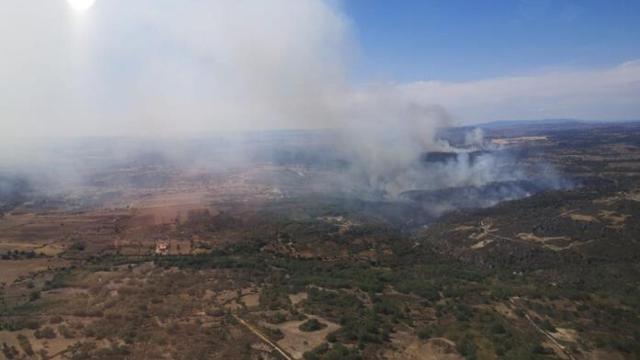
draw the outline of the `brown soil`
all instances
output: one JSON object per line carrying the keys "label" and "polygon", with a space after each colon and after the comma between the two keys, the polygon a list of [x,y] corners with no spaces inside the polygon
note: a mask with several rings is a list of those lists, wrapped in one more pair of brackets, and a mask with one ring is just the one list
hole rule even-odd
{"label": "brown soil", "polygon": [[394,360],[463,360],[464,358],[458,354],[455,348],[455,343],[445,338],[434,338],[427,340],[422,340],[406,332],[398,332],[392,336],[393,350],[388,350],[385,354],[387,359]]}
{"label": "brown soil", "polygon": [[36,258],[38,259],[16,260],[0,260],[0,281],[9,284],[21,277],[25,277],[32,273],[36,273],[41,271],[45,271],[51,268],[57,268],[69,266],[69,262],[65,260],[57,258]]}
{"label": "brown soil", "polygon": [[315,316],[309,316],[310,319],[314,318],[328,326],[318,331],[308,332],[300,331],[299,326],[306,321],[290,321],[276,325],[268,325],[271,327],[280,329],[285,336],[282,340],[281,340],[276,343],[296,359],[302,359],[304,353],[320,345],[325,341],[326,335],[333,331],[337,330],[340,326],[325,319]]}

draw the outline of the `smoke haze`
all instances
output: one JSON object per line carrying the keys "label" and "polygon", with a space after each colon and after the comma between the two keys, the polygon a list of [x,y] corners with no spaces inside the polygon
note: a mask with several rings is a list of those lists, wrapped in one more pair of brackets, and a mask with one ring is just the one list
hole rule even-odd
{"label": "smoke haze", "polygon": [[123,135],[168,136],[200,134],[207,131],[300,128],[328,128],[387,123],[402,125],[417,112],[442,106],[456,122],[543,118],[629,119],[640,116],[640,109],[636,98],[640,76],[640,63],[632,61],[609,69],[564,69],[523,76],[458,83],[448,83],[428,80],[402,84],[354,84],[349,79],[350,67],[357,62],[358,47],[353,34],[355,26],[343,12],[339,1],[307,0],[233,1],[229,0],[203,1],[102,0],[86,13],[74,13],[64,0],[38,1],[5,0],[0,5],[0,40],[3,45],[3,55],[0,59],[0,76],[8,86],[0,88],[2,124],[0,128],[3,136],[86,136]]}
{"label": "smoke haze", "polygon": [[[640,66],[636,61],[606,70],[585,70],[463,83],[420,82],[405,84],[355,84],[350,81],[350,66],[357,61],[358,49],[352,24],[337,1],[309,0],[218,0],[214,1],[100,0],[87,13],[74,13],[64,0],[36,1],[4,1],[0,5],[0,37],[6,56],[0,57],[0,76],[8,86],[0,88],[3,146],[2,165],[29,169],[46,168],[50,178],[65,179],[62,183],[81,184],[89,172],[141,153],[157,152],[178,162],[211,168],[209,155],[215,154],[217,166],[248,163],[257,151],[249,141],[225,140],[217,136],[215,151],[203,145],[201,156],[193,156],[193,147],[180,145],[224,131],[283,129],[337,129],[327,147],[337,152],[336,159],[349,163],[348,176],[354,188],[364,188],[384,198],[398,199],[406,191],[475,186],[480,187],[496,182],[521,180],[526,177],[509,158],[485,154],[470,162],[466,152],[485,150],[481,132],[470,132],[463,147],[456,147],[437,137],[439,129],[466,122],[503,116],[529,118],[540,115],[587,116],[581,106],[617,99],[615,116],[624,117],[638,110],[638,102],[630,98],[638,89]],[[60,150],[68,138],[88,136],[146,137],[136,145],[129,144],[105,147],[112,158],[108,161],[80,163]],[[426,165],[420,160],[428,152],[449,152],[462,155],[450,161]],[[539,106],[552,96],[557,100],[550,110],[540,111]],[[606,82],[606,89],[590,90],[595,83]],[[525,196],[528,191],[516,191],[502,197]],[[542,89],[553,86],[550,96]],[[82,141],[74,150],[82,152]]]}
{"label": "smoke haze", "polygon": [[45,1],[4,1],[0,12],[1,40],[8,55],[0,59],[0,76],[13,86],[3,88],[3,133],[22,136],[81,135],[138,135],[171,136],[217,130],[316,127],[329,119],[331,97],[340,97],[345,61],[348,50],[348,26],[338,11],[325,2],[316,0],[234,1],[183,1],[179,2],[142,0],[133,2],[122,0],[100,1],[86,13],[73,13],[64,0]]}

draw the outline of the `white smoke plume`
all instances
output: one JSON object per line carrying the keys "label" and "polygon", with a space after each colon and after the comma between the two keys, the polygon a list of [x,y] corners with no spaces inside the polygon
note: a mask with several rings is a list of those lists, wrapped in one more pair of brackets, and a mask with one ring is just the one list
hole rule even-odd
{"label": "white smoke plume", "polygon": [[[550,118],[623,119],[640,118],[640,108],[636,100],[640,90],[640,62],[636,61],[605,69],[563,69],[530,75],[454,83],[430,80],[361,86],[348,81],[351,66],[357,64],[358,49],[352,28],[356,26],[342,11],[339,0],[186,0],[178,2],[163,0],[98,0],[93,8],[84,13],[73,12],[65,0],[0,1],[0,41],[4,48],[0,60],[0,77],[5,85],[0,90],[0,134],[4,137],[31,136],[92,136],[119,135],[174,136],[233,129],[240,130],[377,126],[384,123],[411,128],[417,123],[418,134],[430,133],[433,126],[452,121],[466,122],[512,119]],[[448,114],[443,121],[438,115],[426,129],[422,114],[438,107],[445,108]]]}
{"label": "white smoke plume", "polygon": [[348,23],[334,5],[321,0],[215,1],[100,0],[86,13],[74,13],[64,0],[0,1],[0,41],[3,45],[3,55],[0,59],[0,77],[6,85],[0,89],[3,136],[47,136],[128,135],[161,136],[192,135],[212,131],[323,127],[331,117],[333,99],[342,97],[345,65],[350,50]]}
{"label": "white smoke plume", "polygon": [[[591,105],[617,95],[618,114],[640,113],[637,100],[629,101],[629,94],[638,94],[638,62],[607,70],[574,72],[454,84],[433,82],[403,84],[355,85],[349,81],[349,70],[358,52],[351,24],[337,0],[181,0],[98,0],[93,8],[83,13],[72,12],[65,0],[6,0],[0,2],[0,42],[4,50],[0,60],[0,77],[5,85],[0,88],[0,132],[3,139],[2,161],[50,163],[45,146],[15,147],[26,136],[45,142],[52,138],[92,136],[137,136],[160,138],[203,136],[219,131],[281,129],[340,129],[336,146],[351,163],[352,176],[373,189],[394,196],[408,190],[484,184],[501,179],[494,159],[488,158],[472,163],[462,161],[427,170],[416,165],[426,151],[460,151],[437,139],[437,130],[460,122],[488,118],[494,105],[508,110],[492,114],[531,117],[530,98],[544,98],[543,89],[552,88],[554,96],[563,101],[560,114],[569,117],[585,98]],[[469,134],[466,147],[479,147],[482,137],[480,133]],[[594,92],[583,89],[604,80],[608,87]],[[225,159],[246,159],[240,148]],[[178,147],[164,149],[177,158]],[[474,105],[480,110],[474,118]],[[72,169],[65,174],[83,171]]]}

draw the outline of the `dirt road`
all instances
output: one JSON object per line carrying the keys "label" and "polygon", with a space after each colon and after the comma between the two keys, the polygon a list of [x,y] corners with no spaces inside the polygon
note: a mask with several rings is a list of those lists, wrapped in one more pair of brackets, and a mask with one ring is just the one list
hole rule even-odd
{"label": "dirt road", "polygon": [[233,316],[237,321],[243,325],[262,340],[265,342],[282,355],[285,359],[289,360],[293,360],[295,359],[288,354],[280,347],[275,343],[270,340],[253,326],[236,315],[234,313]]}
{"label": "dirt road", "polygon": [[[525,317],[535,329],[549,339],[554,346],[564,354],[567,358],[571,360],[575,360],[575,358],[572,354],[567,351],[565,347],[558,342],[551,334],[543,329],[537,325],[527,312],[523,310]],[[510,299],[510,302],[514,307],[519,308],[513,299]]]}

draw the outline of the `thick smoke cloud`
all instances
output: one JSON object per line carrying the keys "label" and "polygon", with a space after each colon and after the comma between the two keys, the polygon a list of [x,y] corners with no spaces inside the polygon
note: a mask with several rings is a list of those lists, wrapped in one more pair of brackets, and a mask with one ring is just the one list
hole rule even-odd
{"label": "thick smoke cloud", "polygon": [[239,1],[231,0],[199,1],[114,0],[100,1],[86,13],[73,13],[64,0],[3,1],[0,5],[0,41],[3,45],[3,55],[0,59],[0,76],[6,85],[0,91],[3,134],[15,136],[135,135],[172,136],[179,134],[191,135],[220,130],[324,127],[331,115],[334,99],[342,97],[345,65],[350,49],[348,23],[334,5],[320,0],[301,0]]}
{"label": "thick smoke cloud", "polygon": [[[456,148],[437,138],[438,129],[466,121],[505,115],[532,117],[527,104],[547,103],[547,87],[561,103],[553,105],[564,116],[571,116],[571,110],[581,108],[583,99],[592,103],[607,101],[610,94],[618,96],[619,113],[640,112],[636,101],[629,101],[629,94],[638,94],[639,65],[633,62],[610,70],[573,72],[455,84],[428,82],[405,84],[352,85],[347,78],[357,50],[349,20],[341,11],[339,2],[316,0],[183,0],[99,0],[87,13],[73,13],[64,0],[10,0],[0,3],[0,38],[5,56],[0,57],[0,75],[6,86],[0,87],[0,130],[4,139],[1,163],[52,165],[51,158],[66,158],[50,152],[50,139],[78,136],[142,136],[158,139],[202,137],[217,131],[280,129],[338,129],[334,148],[350,163],[349,176],[356,188],[365,188],[386,198],[398,199],[408,191],[441,189],[445,187],[479,187],[502,181],[517,181],[523,177],[503,159],[486,154],[471,163],[464,153],[482,148],[482,134],[470,133],[464,148]],[[180,161],[180,146],[149,145],[149,138],[140,144],[121,148],[108,147],[115,159],[130,157],[133,152],[157,150]],[[80,184],[88,170],[72,160],[62,165],[57,163],[53,177],[63,176]],[[427,152],[455,152],[463,155],[454,161],[425,166],[420,159]],[[233,144],[220,159],[247,162],[247,149]],[[604,80],[608,87],[592,91],[583,89]],[[22,137],[35,137],[34,146],[25,146]]]}
{"label": "thick smoke cloud", "polygon": [[0,90],[0,132],[4,137],[31,136],[143,135],[162,136],[190,135],[229,129],[246,130],[292,128],[360,127],[389,123],[410,127],[416,113],[433,112],[434,106],[446,108],[449,116],[436,116],[435,123],[487,121],[500,119],[577,118],[604,120],[639,118],[640,63],[636,61],[605,69],[563,69],[531,75],[455,83],[428,80],[402,84],[354,85],[347,80],[350,66],[356,63],[357,45],[351,34],[353,25],[343,13],[338,0],[215,0],[209,1],[101,0],[87,13],[74,13],[64,0],[7,0],[0,3],[0,42],[3,46],[3,55],[0,59],[0,77],[5,85]]}

